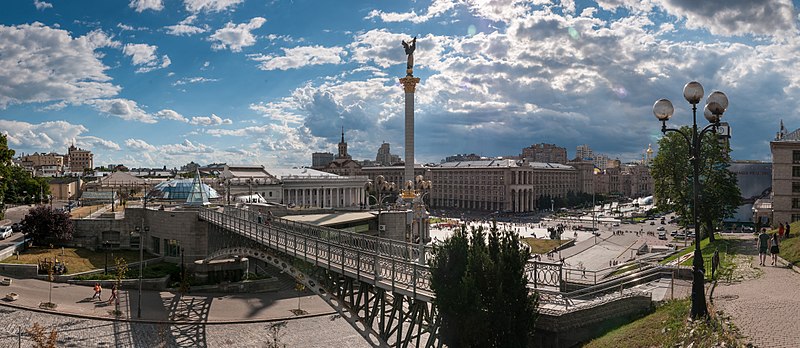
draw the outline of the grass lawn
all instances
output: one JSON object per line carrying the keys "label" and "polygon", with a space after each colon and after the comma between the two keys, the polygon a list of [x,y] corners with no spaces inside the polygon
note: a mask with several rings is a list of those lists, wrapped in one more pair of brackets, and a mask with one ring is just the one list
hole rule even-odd
{"label": "grass lawn", "polygon": [[567,240],[538,239],[538,238],[527,237],[522,239],[523,242],[530,246],[532,254],[544,254],[565,243],[569,241]]}
{"label": "grass lawn", "polygon": [[[709,281],[711,278],[711,259],[715,250],[719,250],[720,256],[720,260],[719,273],[725,274],[733,269],[734,265],[732,261],[735,251],[735,241],[723,238],[717,235],[714,242],[710,243],[708,238],[701,240],[700,245],[704,263],[706,266],[706,276]],[[671,256],[660,262],[661,264],[665,264],[682,256],[694,252],[694,247],[690,246],[682,251]],[[681,266],[692,266],[693,256],[681,263]]]}
{"label": "grass lawn", "polygon": [[[800,221],[789,224],[791,227],[791,238],[786,239],[780,242],[780,256],[789,262],[794,265],[800,264],[800,238],[797,236],[800,235]],[[777,232],[777,229],[773,229],[767,232],[771,234]]]}
{"label": "grass lawn", "polygon": [[101,204],[102,205],[80,206],[82,207],[73,208],[70,213],[71,218],[83,218],[97,211],[103,207],[105,206]]}
{"label": "grass lawn", "polygon": [[736,335],[730,328],[724,326],[719,318],[714,318],[708,321],[697,321],[693,323],[687,320],[691,305],[690,300],[684,299],[666,302],[652,313],[640,319],[619,327],[588,343],[584,348],[618,348],[623,341],[625,347],[671,347],[680,346],[685,347],[693,343],[692,346],[699,347],[710,347],[720,343],[731,347],[738,346]]}
{"label": "grass lawn", "polygon": [[[18,261],[16,255],[1,261],[2,263],[25,264],[38,264],[39,260],[56,257],[60,261],[65,261],[69,272],[71,274],[97,269],[104,268],[105,264],[105,252],[101,251],[94,252],[88,249],[68,248],[63,248],[63,256],[61,248],[52,248],[32,247],[20,254]],[[133,250],[116,250],[108,252],[108,266],[114,266],[114,257],[121,257],[125,259],[127,263],[139,261],[139,251]],[[154,256],[144,253],[145,259],[153,258]]]}

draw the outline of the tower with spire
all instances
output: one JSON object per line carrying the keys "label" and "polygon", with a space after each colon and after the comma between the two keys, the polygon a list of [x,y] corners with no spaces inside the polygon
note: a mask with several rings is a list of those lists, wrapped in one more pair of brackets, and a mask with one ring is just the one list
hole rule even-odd
{"label": "tower with spire", "polygon": [[780,128],[778,132],[777,131],[775,140],[782,140],[787,134],[788,133],[784,126],[783,120],[781,118],[780,123]]}
{"label": "tower with spire", "polygon": [[351,157],[347,152],[347,144],[345,141],[344,133],[344,129],[342,125],[341,141],[338,145],[338,152],[337,159],[351,159]]}

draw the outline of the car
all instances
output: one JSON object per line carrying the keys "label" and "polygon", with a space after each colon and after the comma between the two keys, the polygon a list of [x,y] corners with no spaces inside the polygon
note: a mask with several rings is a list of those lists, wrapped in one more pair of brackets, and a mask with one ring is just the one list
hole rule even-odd
{"label": "car", "polygon": [[657,228],[657,231],[665,231],[665,227],[661,226]]}
{"label": "car", "polygon": [[15,223],[11,225],[12,228],[12,232],[22,232],[22,225],[19,223]]}
{"label": "car", "polygon": [[655,223],[656,222],[652,221],[651,220],[650,225],[655,225]]}
{"label": "car", "polygon": [[674,237],[675,236],[679,233],[677,232],[679,231],[675,230],[671,232],[670,231],[670,235]]}
{"label": "car", "polygon": [[11,237],[13,231],[11,226],[1,226],[0,229],[0,239],[5,239]]}
{"label": "car", "polygon": [[618,227],[621,225],[618,223],[613,223],[612,226],[614,227]]}

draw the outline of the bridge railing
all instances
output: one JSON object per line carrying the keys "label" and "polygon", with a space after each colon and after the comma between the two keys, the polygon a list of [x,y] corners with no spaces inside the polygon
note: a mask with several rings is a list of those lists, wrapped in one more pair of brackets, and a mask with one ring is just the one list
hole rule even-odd
{"label": "bridge railing", "polygon": [[[407,261],[420,261],[420,249],[424,250],[425,256],[421,261],[429,260],[432,255],[432,247],[428,246],[372,236],[304,223],[276,217],[272,217],[270,224],[288,229],[298,234],[316,238],[323,238],[344,245],[376,253],[382,256],[401,259]],[[231,206],[225,206],[225,213],[230,213],[246,220],[266,224],[267,216],[260,213]]]}
{"label": "bridge railing", "polygon": [[311,225],[296,223],[282,219],[273,219],[269,224],[252,221],[246,211],[233,212],[229,210],[224,213],[209,209],[203,209],[199,212],[201,218],[211,223],[243,236],[273,249],[350,277],[396,291],[406,292],[416,298],[425,298],[429,299],[433,297],[430,285],[430,271],[427,265],[421,264],[412,259],[408,260],[391,255],[384,255],[358,247],[358,242],[351,244],[346,241],[346,235],[327,235],[325,230]]}

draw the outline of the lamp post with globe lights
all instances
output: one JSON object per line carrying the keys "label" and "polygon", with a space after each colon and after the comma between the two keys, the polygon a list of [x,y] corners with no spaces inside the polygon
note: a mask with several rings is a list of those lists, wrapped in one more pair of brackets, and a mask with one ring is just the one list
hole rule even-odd
{"label": "lamp post with globe lights", "polygon": [[686,140],[689,151],[689,156],[693,171],[693,182],[692,186],[693,200],[692,213],[695,232],[695,248],[693,258],[693,278],[691,298],[692,302],[691,311],[691,318],[707,317],[708,312],[705,300],[704,289],[704,265],[700,245],[700,235],[698,217],[698,205],[700,185],[699,176],[701,139],[707,132],[715,133],[720,125],[720,120],[728,105],[728,98],[723,92],[717,91],[713,92],[708,96],[704,111],[704,116],[710,123],[699,131],[696,118],[697,104],[702,100],[704,93],[702,85],[695,80],[686,84],[683,90],[684,98],[692,105],[693,121],[690,135],[678,129],[667,127],[666,123],[674,112],[674,107],[668,99],[659,99],[653,106],[653,112],[656,118],[662,122],[662,133],[677,132]]}
{"label": "lamp post with globe lights", "polygon": [[[369,197],[375,199],[378,206],[378,237],[381,237],[381,230],[382,226],[381,221],[381,215],[383,200],[390,197],[397,191],[396,184],[393,182],[389,182],[385,180],[384,176],[378,175],[374,183],[370,181],[365,184],[365,190],[367,193],[367,205],[369,208]],[[368,193],[374,189],[377,196]]]}
{"label": "lamp post with globe lights", "polygon": [[[409,241],[413,243],[419,243],[419,264],[426,264],[424,247],[427,241],[428,237],[426,220],[428,217],[424,202],[424,196],[429,193],[433,186],[431,180],[424,180],[423,175],[417,175],[414,181],[409,180],[405,182],[401,195],[404,200],[411,203],[412,212],[413,216],[410,231],[410,236]],[[416,224],[416,232],[414,227]]]}

